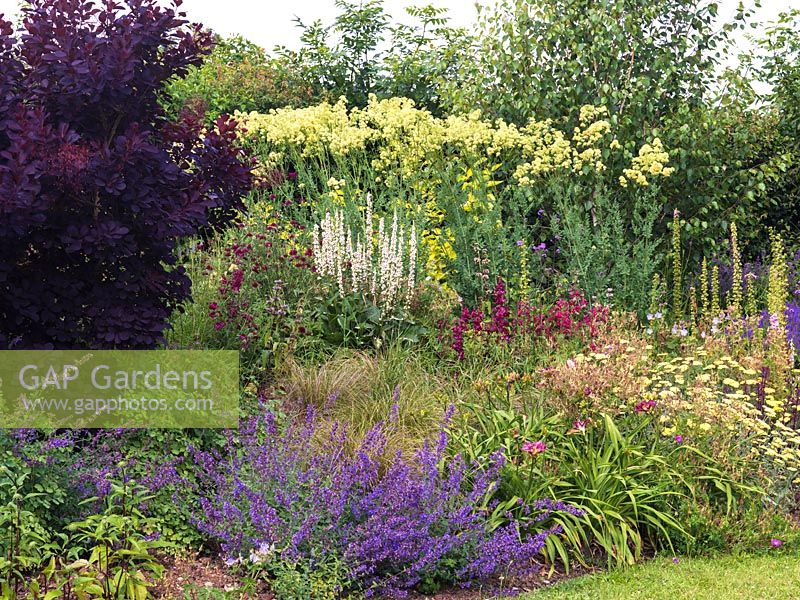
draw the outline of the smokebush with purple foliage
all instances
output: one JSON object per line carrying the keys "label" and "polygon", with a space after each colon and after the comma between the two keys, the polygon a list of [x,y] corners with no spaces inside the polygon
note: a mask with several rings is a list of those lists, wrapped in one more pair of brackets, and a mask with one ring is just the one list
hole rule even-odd
{"label": "smokebush with purple foliage", "polygon": [[0,348],[149,348],[161,341],[172,311],[190,296],[190,280],[175,258],[179,239],[195,234],[218,214],[237,208],[250,188],[250,162],[236,144],[236,122],[220,117],[211,129],[204,132],[202,119],[186,115],[179,123],[167,124],[158,103],[159,90],[170,77],[184,75],[190,65],[198,65],[211,48],[211,34],[186,21],[175,5],[167,8],[154,0],[130,0],[120,3],[97,4],[64,0],[35,0],[23,8],[22,30],[16,31],[0,17],[0,255]]}

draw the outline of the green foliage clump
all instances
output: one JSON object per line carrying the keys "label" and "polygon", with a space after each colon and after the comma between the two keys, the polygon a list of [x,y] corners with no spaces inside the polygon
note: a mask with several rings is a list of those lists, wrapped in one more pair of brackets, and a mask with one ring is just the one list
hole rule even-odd
{"label": "green foliage clump", "polygon": [[601,185],[596,190],[591,201],[582,202],[575,184],[568,183],[554,188],[554,207],[560,217],[553,223],[552,230],[558,236],[565,274],[591,298],[637,312],[642,318],[648,309],[650,284],[654,275],[659,271],[664,255],[660,240],[655,233],[655,225],[661,213],[657,190],[647,190],[635,195],[632,206],[628,207],[619,203],[612,191]]}
{"label": "green foliage clump", "polygon": [[722,501],[709,504],[715,518],[725,519],[741,497],[753,496],[754,489],[738,483],[698,449],[686,444],[665,444],[656,420],[648,414],[613,417],[605,413],[577,420],[570,426],[561,415],[548,412],[529,400],[520,405],[511,401],[511,383],[506,387],[506,402],[497,401],[488,387],[486,402],[465,403],[466,417],[455,434],[461,452],[474,461],[501,450],[508,458],[502,485],[496,497],[500,502],[496,515],[513,510],[519,498],[528,501],[543,497],[561,501],[580,509],[580,514],[560,513],[552,518],[552,523],[561,527],[564,534],[548,539],[545,554],[552,561],[560,560],[568,567],[573,556],[579,561],[604,558],[609,565],[628,566],[640,561],[646,551],[662,549],[675,553],[675,539],[685,544],[694,537],[683,526],[690,521],[678,517],[677,510],[707,488],[722,492]]}
{"label": "green foliage clump", "polygon": [[[143,514],[142,507],[154,499],[143,487],[126,478],[110,481],[110,491],[101,510],[95,510],[83,519],[56,526],[48,524],[42,517],[63,494],[54,494],[54,499],[48,498],[47,486],[35,482],[37,473],[21,464],[10,467],[11,457],[7,456],[0,468],[0,526],[4,533],[0,541],[0,599],[13,600],[20,598],[82,600],[142,600],[148,597],[154,580],[161,576],[163,569],[153,552],[168,547],[167,543],[159,539],[161,522]],[[98,498],[88,498],[80,503],[85,506],[95,504]]]}
{"label": "green foliage clump", "polygon": [[301,29],[301,49],[296,53],[283,48],[277,48],[278,55],[309,82],[317,97],[334,100],[344,96],[351,106],[365,107],[372,93],[382,98],[399,96],[413,99],[417,105],[439,114],[443,111],[443,100],[439,83],[456,76],[458,66],[467,55],[463,41],[470,38],[465,30],[448,26],[447,10],[430,5],[407,7],[406,12],[414,23],[392,23],[384,7],[383,0],[368,0],[361,2],[336,0],[335,4],[340,12],[332,24],[326,26],[319,20],[306,24],[298,20],[297,24]]}
{"label": "green foliage clump", "polygon": [[642,120],[652,126],[655,116],[669,114],[679,105],[696,105],[709,84],[721,50],[732,28],[717,29],[717,3],[680,0],[653,2],[645,0],[602,0],[590,3],[574,0],[503,0],[493,7],[481,5],[482,31],[472,70],[464,73],[469,79],[461,97],[453,99],[466,107],[478,106],[509,120],[522,123],[532,116],[560,118],[567,107],[597,104],[605,106],[620,119],[632,124]]}
{"label": "green foliage clump", "polygon": [[[151,551],[166,547],[166,543],[158,540],[158,521],[144,515],[140,508],[153,499],[142,486],[127,480],[123,471],[123,479],[111,482],[111,492],[106,496],[104,509],[68,526],[67,530],[72,532],[72,544],[79,549],[82,557],[65,566],[61,587],[67,587],[79,598],[110,600],[141,600],[149,595],[148,589],[153,585],[153,580],[161,577],[163,568]],[[84,502],[94,502],[94,497]]]}
{"label": "green foliage clump", "polygon": [[522,124],[532,117],[549,118],[575,126],[571,108],[591,104],[605,107],[622,144],[630,155],[649,136],[659,136],[670,153],[670,163],[677,169],[659,192],[665,208],[657,232],[665,233],[673,208],[679,208],[686,222],[685,235],[693,252],[718,247],[727,236],[727,226],[733,219],[752,231],[781,204],[769,187],[770,181],[787,168],[786,156],[772,144],[776,138],[775,123],[769,113],[752,106],[752,93],[747,86],[727,86],[720,92],[717,68],[730,47],[732,33],[744,27],[753,13],[742,6],[731,21],[719,26],[717,2],[689,0],[647,1],[609,0],[587,3],[580,0],[504,0],[492,8],[483,6],[479,42],[474,44],[471,60],[462,62],[458,77],[445,86],[448,107],[467,111],[479,106],[485,113]]}
{"label": "green foliage clump", "polygon": [[187,76],[170,80],[162,96],[162,104],[170,117],[176,117],[185,109],[204,112],[208,122],[213,122],[219,115],[255,111],[265,112],[271,109],[286,106],[304,106],[317,99],[313,87],[306,78],[288,59],[289,55],[282,57],[271,57],[260,47],[240,36],[235,36],[228,38],[218,38],[214,49],[201,66],[190,68]]}

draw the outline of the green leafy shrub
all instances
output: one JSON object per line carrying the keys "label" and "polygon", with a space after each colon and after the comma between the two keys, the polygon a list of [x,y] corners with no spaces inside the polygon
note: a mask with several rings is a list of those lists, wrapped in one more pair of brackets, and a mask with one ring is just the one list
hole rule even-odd
{"label": "green leafy shrub", "polygon": [[281,47],[277,49],[278,60],[301,75],[311,85],[315,98],[335,100],[344,96],[351,106],[365,106],[371,93],[381,97],[403,96],[438,114],[442,112],[441,83],[458,76],[458,69],[465,55],[465,39],[471,39],[466,29],[449,27],[446,10],[429,5],[405,8],[413,23],[393,23],[381,0],[354,1],[336,0],[335,5],[339,12],[331,24],[325,26],[319,19],[307,25],[298,19],[297,24],[301,30],[301,48],[296,53]]}
{"label": "green leafy shrub", "polygon": [[11,600],[20,596],[25,582],[30,574],[45,566],[52,556],[55,547],[52,534],[44,525],[41,518],[44,492],[26,491],[31,470],[23,468],[16,468],[12,471],[6,463],[0,465],[0,555],[0,597]]}
{"label": "green leafy shrub", "polygon": [[353,294],[342,296],[337,292],[333,292],[325,297],[318,298],[318,303],[313,313],[316,317],[317,331],[322,340],[333,346],[359,349],[368,348],[381,348],[397,342],[415,343],[419,341],[426,330],[414,322],[410,316],[400,315],[385,315],[381,309],[361,296]]}
{"label": "green leafy shrub", "polygon": [[295,66],[285,58],[268,56],[263,49],[240,36],[217,38],[215,48],[201,66],[191,67],[185,77],[171,79],[162,98],[162,104],[171,117],[177,117],[184,108],[202,109],[209,123],[221,115],[255,111],[266,112],[271,109],[286,106],[304,106],[317,98],[311,84]]}
{"label": "green leafy shrub", "polygon": [[[145,489],[131,480],[126,480],[123,472],[123,480],[111,481],[111,492],[106,496],[104,512],[91,515],[83,520],[72,523],[67,528],[73,535],[71,543],[81,548],[81,555],[89,558],[80,558],[67,565],[64,570],[65,584],[80,598],[96,598],[104,600],[141,600],[147,597],[152,580],[161,576],[163,568],[151,553],[154,549],[164,548],[166,544],[159,540],[158,522],[143,515],[140,506],[153,499]],[[92,498],[84,502],[91,503],[97,499]]]}
{"label": "green leafy shrub", "polygon": [[182,348],[207,348],[241,350],[242,379],[262,379],[264,371],[278,365],[288,351],[309,335],[312,325],[311,307],[319,287],[310,261],[309,244],[306,227],[282,214],[272,203],[255,201],[250,204],[248,215],[240,215],[240,225],[187,249],[185,266],[197,283],[194,289],[194,302],[184,305],[174,313],[172,330],[168,334],[168,346]]}
{"label": "green leafy shrub", "polygon": [[346,566],[332,552],[322,556],[314,564],[313,569],[301,561],[294,563],[287,560],[278,562],[273,570],[270,586],[271,591],[282,600],[337,600],[348,583],[348,577]]}
{"label": "green leafy shrub", "polygon": [[637,312],[643,318],[650,303],[649,293],[653,275],[662,269],[664,253],[661,241],[655,234],[655,225],[662,212],[658,199],[658,192],[646,188],[635,193],[632,206],[626,206],[602,184],[596,189],[591,201],[583,202],[578,189],[563,181],[561,185],[554,183],[555,208],[559,216],[553,225],[554,233],[560,238],[559,245],[563,256],[565,273],[591,298],[596,298],[610,305]]}
{"label": "green leafy shrub", "polygon": [[[766,214],[775,212],[781,202],[769,186],[793,163],[786,160],[785,144],[775,144],[777,131],[769,109],[755,108],[749,85],[733,87],[718,79],[718,67],[735,31],[745,28],[753,12],[744,5],[720,26],[719,3],[690,0],[605,0],[588,4],[580,0],[503,0],[480,11],[479,41],[474,44],[470,58],[461,62],[459,77],[444,85],[447,106],[459,112],[479,107],[487,114],[521,124],[532,117],[552,119],[569,127],[576,125],[573,108],[588,104],[605,107],[625,152],[632,158],[636,148],[650,137],[658,136],[670,153],[670,163],[677,169],[661,189],[661,203],[667,206],[656,232],[664,234],[673,207],[684,215],[693,261],[702,250],[719,249],[731,220],[756,227]],[[620,197],[630,211],[632,200]],[[590,194],[580,200],[591,203]]]}

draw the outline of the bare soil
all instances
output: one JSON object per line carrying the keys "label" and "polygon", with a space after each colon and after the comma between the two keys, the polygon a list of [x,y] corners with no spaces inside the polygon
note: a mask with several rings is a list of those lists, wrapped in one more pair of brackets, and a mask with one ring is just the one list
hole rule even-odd
{"label": "bare soil", "polygon": [[[162,578],[157,583],[153,589],[154,597],[163,600],[237,600],[241,598],[256,600],[275,600],[266,583],[254,593],[242,593],[240,589],[240,581],[222,561],[206,557],[188,556],[186,557],[171,557],[164,559],[165,570]],[[515,578],[503,581],[499,579],[478,584],[469,589],[455,588],[447,588],[433,595],[412,593],[407,597],[412,600],[488,600],[512,596],[552,585],[563,580],[586,574],[586,569],[574,569],[568,574],[558,570],[551,574],[549,567],[542,566],[538,571],[524,578]]]}

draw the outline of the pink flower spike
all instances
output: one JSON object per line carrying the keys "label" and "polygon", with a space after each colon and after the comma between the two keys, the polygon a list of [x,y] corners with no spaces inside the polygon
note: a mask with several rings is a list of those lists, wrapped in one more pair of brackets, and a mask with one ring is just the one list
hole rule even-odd
{"label": "pink flower spike", "polygon": [[774,548],[778,548],[782,546],[783,545],[783,541],[779,539],[775,538],[774,537],[771,541],[771,546]]}

